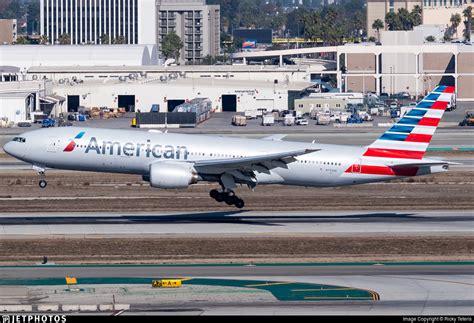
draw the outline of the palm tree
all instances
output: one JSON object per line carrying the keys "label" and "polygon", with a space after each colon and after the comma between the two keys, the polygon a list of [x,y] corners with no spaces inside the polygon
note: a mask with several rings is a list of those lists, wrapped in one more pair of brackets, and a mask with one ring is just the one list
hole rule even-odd
{"label": "palm tree", "polygon": [[459,25],[461,22],[461,18],[460,14],[456,13],[457,14],[452,14],[450,21],[452,25],[452,27],[456,35],[456,37],[458,36],[457,31],[457,29]]}
{"label": "palm tree", "polygon": [[380,42],[380,29],[384,28],[384,24],[381,19],[377,19],[373,22],[372,27],[372,29],[376,29],[378,42]]}
{"label": "palm tree", "polygon": [[100,37],[100,43],[103,44],[110,44],[110,38],[108,34],[102,34]]}
{"label": "palm tree", "polygon": [[49,43],[49,40],[47,35],[41,35],[40,40],[40,44],[45,45]]}
{"label": "palm tree", "polygon": [[65,34],[61,34],[58,39],[60,44],[63,45],[67,45],[71,44],[71,35],[67,33]]}
{"label": "palm tree", "polygon": [[413,26],[417,26],[422,24],[422,10],[421,6],[417,5],[415,5],[412,10],[411,12],[411,16],[413,24]]}
{"label": "palm tree", "polygon": [[473,7],[469,6],[467,8],[463,10],[464,23],[465,27],[464,31],[464,35],[463,35],[466,41],[470,41],[470,38],[472,26],[472,8]]}

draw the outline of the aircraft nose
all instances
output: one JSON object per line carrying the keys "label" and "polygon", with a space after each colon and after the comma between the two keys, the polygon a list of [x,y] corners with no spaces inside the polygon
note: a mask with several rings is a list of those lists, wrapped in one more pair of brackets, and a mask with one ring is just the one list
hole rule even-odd
{"label": "aircraft nose", "polygon": [[13,151],[12,142],[10,142],[6,143],[3,147],[3,149],[7,154],[12,155],[13,155]]}

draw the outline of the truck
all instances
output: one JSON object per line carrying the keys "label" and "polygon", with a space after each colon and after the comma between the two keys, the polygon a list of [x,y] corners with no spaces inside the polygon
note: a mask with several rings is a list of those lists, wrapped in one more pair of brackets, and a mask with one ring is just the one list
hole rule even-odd
{"label": "truck", "polygon": [[42,120],[42,128],[46,128],[53,127],[55,126],[56,122],[54,119],[50,118],[47,118]]}
{"label": "truck", "polygon": [[245,110],[245,117],[248,119],[256,119],[259,115],[259,111],[258,111],[254,109],[247,109],[249,110]]}
{"label": "truck", "polygon": [[284,121],[284,125],[287,126],[293,126],[295,123],[295,117],[291,114],[287,114],[286,116],[285,114]]}
{"label": "truck", "polygon": [[150,111],[152,113],[159,113],[160,111],[160,105],[158,104],[152,104]]}
{"label": "truck", "polygon": [[470,110],[472,111],[466,111],[466,115],[464,119],[459,123],[459,126],[474,126],[474,111]]}
{"label": "truck", "polygon": [[320,125],[329,125],[331,121],[331,118],[329,114],[319,114],[317,117],[317,124]]}
{"label": "truck", "polygon": [[262,116],[262,125],[265,126],[270,126],[274,125],[275,121],[275,118],[273,114],[266,114]]}

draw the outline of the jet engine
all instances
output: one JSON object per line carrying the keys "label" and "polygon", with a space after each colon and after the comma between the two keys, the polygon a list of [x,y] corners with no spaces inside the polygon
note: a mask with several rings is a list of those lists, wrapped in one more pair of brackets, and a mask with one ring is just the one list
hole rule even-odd
{"label": "jet engine", "polygon": [[162,162],[158,162],[150,165],[150,175],[149,177],[150,185],[155,188],[170,189],[183,189],[187,188],[192,184],[197,184],[199,177],[194,169],[192,164],[183,162],[182,163]]}

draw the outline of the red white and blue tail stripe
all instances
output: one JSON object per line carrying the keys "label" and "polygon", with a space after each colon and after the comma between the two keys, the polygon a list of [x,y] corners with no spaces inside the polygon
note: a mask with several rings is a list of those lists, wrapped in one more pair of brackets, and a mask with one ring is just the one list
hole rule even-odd
{"label": "red white and blue tail stripe", "polygon": [[344,172],[349,176],[357,177],[362,184],[361,176],[369,182],[373,180],[374,175],[381,180],[390,177],[399,177],[423,175],[429,173],[426,169],[437,166],[441,167],[451,163],[448,162],[424,158],[425,153],[439,124],[444,113],[448,106],[454,104],[455,87],[451,86],[438,85],[435,90],[428,95],[371,145],[367,147],[361,158]]}
{"label": "red white and blue tail stripe", "polygon": [[435,90],[428,95],[421,101],[409,112],[372,144],[368,148],[363,156],[368,157],[373,157],[397,159],[422,159],[447,107],[454,103],[454,86],[449,86],[439,85]]}

